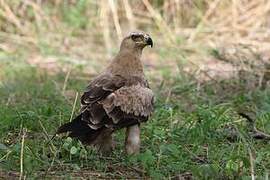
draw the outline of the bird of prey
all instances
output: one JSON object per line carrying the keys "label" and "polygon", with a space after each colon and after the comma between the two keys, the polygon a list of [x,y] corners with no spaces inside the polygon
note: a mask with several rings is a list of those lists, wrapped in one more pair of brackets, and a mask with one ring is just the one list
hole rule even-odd
{"label": "bird of prey", "polygon": [[141,60],[142,51],[147,45],[153,46],[153,42],[150,36],[143,32],[132,32],[122,40],[119,52],[104,71],[90,82],[81,98],[81,109],[79,115],[70,122],[67,123],[58,128],[57,134],[68,132],[70,137],[79,139],[84,144],[97,146],[102,153],[107,153],[112,151],[114,145],[112,137],[112,133],[119,129],[126,128],[126,132],[125,149],[127,154],[132,154],[139,153],[140,149],[140,123],[146,122],[153,111],[154,95],[145,77]]}

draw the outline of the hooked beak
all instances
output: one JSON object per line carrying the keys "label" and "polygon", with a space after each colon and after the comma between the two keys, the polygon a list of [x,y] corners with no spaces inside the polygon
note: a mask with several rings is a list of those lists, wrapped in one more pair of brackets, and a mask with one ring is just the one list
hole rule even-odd
{"label": "hooked beak", "polygon": [[152,49],[153,46],[153,40],[151,39],[152,38],[148,36],[146,39],[146,44],[151,46]]}

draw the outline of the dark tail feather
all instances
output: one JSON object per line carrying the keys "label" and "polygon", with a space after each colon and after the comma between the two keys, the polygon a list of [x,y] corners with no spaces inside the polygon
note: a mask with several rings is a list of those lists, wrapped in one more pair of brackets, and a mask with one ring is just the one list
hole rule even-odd
{"label": "dark tail feather", "polygon": [[66,123],[59,127],[56,133],[57,134],[59,134],[67,132],[71,132],[76,129],[80,129],[82,123],[80,122],[81,120],[81,116],[82,116],[81,114],[78,116],[70,122]]}
{"label": "dark tail feather", "polygon": [[59,127],[56,133],[57,134],[66,133],[64,132],[69,132],[69,135],[67,136],[78,139],[83,143],[86,144],[91,144],[92,141],[96,139],[96,138],[100,133],[102,129],[102,128],[95,130],[89,127],[89,126],[87,123],[87,122],[81,120],[82,116],[82,114],[81,114],[78,116],[70,122],[66,123]]}

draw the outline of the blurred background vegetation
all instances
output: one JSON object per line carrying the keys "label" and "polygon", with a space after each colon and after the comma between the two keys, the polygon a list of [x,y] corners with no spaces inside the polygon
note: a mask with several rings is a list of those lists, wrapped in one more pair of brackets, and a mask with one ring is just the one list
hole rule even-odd
{"label": "blurred background vegetation", "polygon": [[[13,0],[7,1],[1,0],[0,13],[0,34],[1,42],[0,47],[3,52],[13,54],[17,53],[22,49],[34,65],[40,56],[47,56],[61,55],[63,59],[75,64],[82,64],[90,61],[91,67],[96,66],[100,71],[99,67],[107,63],[109,57],[117,51],[121,38],[129,32],[138,29],[143,30],[151,34],[155,40],[155,49],[146,53],[146,64],[151,66],[167,66],[171,69],[176,69],[175,64],[192,62],[196,66],[209,60],[209,50],[225,55],[239,56],[234,51],[248,47],[268,58],[269,40],[269,16],[270,3],[266,0],[231,0],[227,1],[215,0],[145,0],[117,0],[102,1],[86,0],[57,0],[53,1],[41,0]],[[95,74],[97,68],[91,68]],[[245,54],[241,56],[250,56]]]}
{"label": "blurred background vegetation", "polygon": [[[239,179],[267,178],[270,167],[269,139],[267,135],[258,141],[256,135],[258,129],[270,134],[270,93],[269,89],[270,71],[270,0],[264,0],[99,0],[0,0],[0,160],[0,178],[46,177],[51,178],[87,177],[104,178],[160,178]],[[76,141],[58,138],[52,142],[47,143],[57,127],[76,113],[79,107],[78,97],[92,77],[100,72],[118,50],[121,40],[129,31],[142,30],[150,34],[154,42],[154,49],[144,49],[143,61],[146,74],[157,97],[155,114],[149,123],[143,127],[142,141],[143,145],[141,154],[134,157],[125,157],[121,147],[110,157],[101,157],[93,149],[84,147]],[[239,116],[239,112],[249,114],[255,122],[251,122]],[[121,131],[117,137],[123,140],[123,135]]]}

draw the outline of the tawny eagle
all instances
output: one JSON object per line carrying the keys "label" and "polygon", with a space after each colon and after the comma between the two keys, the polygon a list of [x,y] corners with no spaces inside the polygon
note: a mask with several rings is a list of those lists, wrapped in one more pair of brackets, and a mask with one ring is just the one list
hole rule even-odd
{"label": "tawny eagle", "polygon": [[92,80],[81,97],[81,109],[79,115],[70,122],[67,123],[58,128],[57,134],[68,132],[70,137],[77,138],[84,144],[96,145],[102,152],[110,152],[113,148],[113,144],[112,133],[122,128],[127,128],[125,147],[127,153],[130,154],[138,153],[140,150],[140,123],[145,122],[148,120],[153,111],[154,94],[150,88],[145,76],[141,60],[142,50],[148,45],[153,46],[153,42],[151,38],[148,34],[141,32],[132,32],[122,40],[119,52],[113,59],[106,69],[102,73]]}

